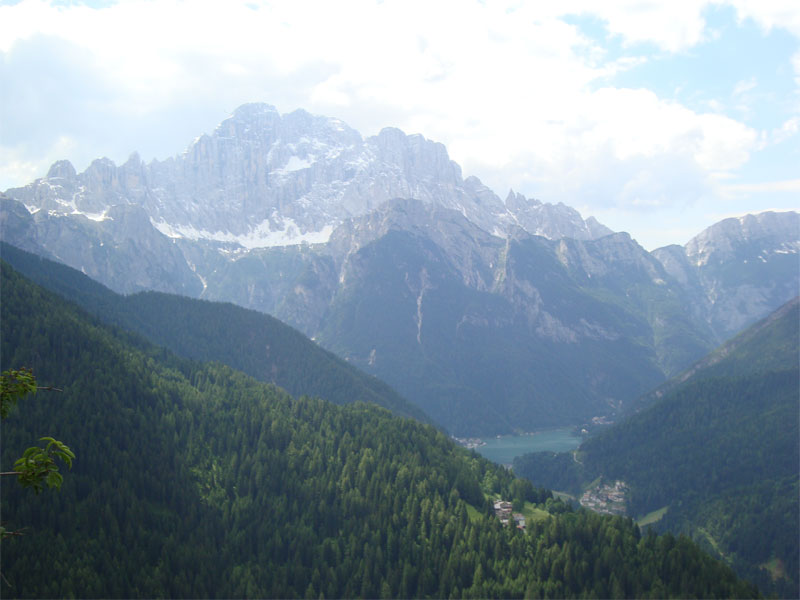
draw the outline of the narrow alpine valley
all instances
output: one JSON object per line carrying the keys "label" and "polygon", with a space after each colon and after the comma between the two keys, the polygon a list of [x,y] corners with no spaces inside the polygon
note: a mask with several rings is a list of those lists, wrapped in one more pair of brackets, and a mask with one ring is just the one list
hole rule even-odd
{"label": "narrow alpine valley", "polygon": [[[3,464],[11,464],[37,434],[57,430],[77,456],[59,494],[35,494],[3,485],[4,531],[36,530],[3,543],[3,574],[13,595],[36,596],[492,596],[754,596],[757,590],[789,596],[797,590],[797,458],[797,300],[798,213],[763,213],[716,224],[684,246],[647,252],[626,234],[616,234],[572,210],[511,195],[504,203],[471,177],[463,181],[442,146],[392,130],[366,141],[337,122],[300,113],[282,117],[268,106],[247,106],[194,145],[235,144],[236,154],[326,132],[328,144],[344,144],[339,135],[433,171],[433,188],[414,170],[395,171],[386,157],[323,186],[337,158],[305,183],[312,195],[343,185],[378,193],[358,180],[389,169],[400,189],[430,189],[418,199],[341,205],[331,196],[324,228],[302,243],[248,244],[254,233],[235,228],[255,221],[234,204],[224,209],[241,219],[224,238],[206,235],[208,212],[172,214],[181,201],[162,192],[196,184],[168,180],[175,166],[96,163],[80,176],[65,162],[27,187],[8,190],[2,199],[2,368],[31,367],[38,383],[65,391],[26,398],[3,425]],[[525,454],[536,433],[555,428],[569,436],[563,453]],[[722,290],[740,300],[733,311],[716,299]],[[268,181],[262,193],[285,186],[289,172]],[[194,150],[178,159],[208,170]],[[702,359],[719,342],[748,326],[737,338]],[[754,261],[758,268],[732,272],[730,265]]]}
{"label": "narrow alpine valley", "polygon": [[0,5],[0,599],[163,599],[800,599],[800,7],[791,0],[520,2],[513,0],[13,0]]}

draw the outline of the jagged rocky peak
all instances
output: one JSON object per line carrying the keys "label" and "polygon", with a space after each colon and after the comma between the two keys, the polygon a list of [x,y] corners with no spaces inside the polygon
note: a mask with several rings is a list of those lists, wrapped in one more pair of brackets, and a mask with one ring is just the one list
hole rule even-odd
{"label": "jagged rocky peak", "polygon": [[140,170],[144,165],[144,164],[138,152],[134,151],[129,156],[128,160],[120,167],[128,170]]}
{"label": "jagged rocky peak", "polygon": [[534,207],[541,206],[541,202],[534,198],[527,199],[523,194],[515,192],[511,187],[505,200],[505,204],[508,209],[514,211],[522,209],[528,209],[533,206]]}
{"label": "jagged rocky peak", "polygon": [[593,216],[589,216],[585,221],[585,224],[592,239],[600,238],[615,232],[601,223]]}
{"label": "jagged rocky peak", "polygon": [[382,204],[376,209],[365,215],[347,220],[333,231],[327,247],[340,271],[354,253],[390,232],[402,232],[424,247],[430,248],[431,243],[441,249],[441,255],[460,275],[465,285],[482,290],[488,290],[492,282],[491,265],[497,262],[497,258],[506,243],[503,239],[493,236],[464,216],[461,211],[450,209],[434,203],[405,198],[396,198]]}
{"label": "jagged rocky peak", "polygon": [[[478,236],[487,243],[489,239],[494,237],[465,217],[461,211],[453,210],[436,204],[408,198],[396,198],[383,203],[374,210],[362,216],[352,218],[347,220],[334,230],[330,239],[330,245],[337,248],[350,247],[360,247],[384,235],[391,230],[404,231],[422,235],[432,240],[437,241],[449,236],[453,239],[467,235],[473,238]],[[501,242],[495,238],[497,244]]]}
{"label": "jagged rocky peak", "polygon": [[[690,240],[685,247],[687,256],[692,263],[698,266],[722,262],[729,259],[738,251],[753,244],[763,243],[765,252],[782,252],[797,253],[800,248],[800,214],[792,211],[786,212],[767,211],[759,214],[750,214],[739,217],[725,219],[711,226]],[[775,240],[784,240],[779,248],[771,248]]]}
{"label": "jagged rocky peak", "polygon": [[592,243],[598,250],[602,257],[607,260],[630,265],[642,265],[646,264],[649,269],[651,267],[651,263],[656,262],[642,246],[626,232],[618,232],[604,236]]}
{"label": "jagged rocky peak", "polygon": [[83,174],[83,179],[92,185],[110,187],[117,187],[118,183],[117,172],[117,168],[114,162],[106,157],[95,159],[89,166]]}
{"label": "jagged rocky peak", "polygon": [[351,146],[362,143],[362,135],[337,118],[314,115],[302,109],[298,109],[284,116],[285,131],[303,137],[309,137],[318,144],[322,143],[328,145]]}
{"label": "jagged rocky peak", "polygon": [[460,167],[455,162],[450,160],[447,150],[443,144],[431,141],[419,134],[407,135],[400,129],[389,127],[381,130],[377,136],[368,138],[367,143],[375,148],[378,159],[391,164],[396,165],[408,173],[415,172],[424,177],[433,177],[437,181],[459,186],[462,182],[462,175]]}
{"label": "jagged rocky peak", "polygon": [[271,121],[276,119],[280,120],[280,115],[276,107],[267,103],[259,102],[254,102],[250,103],[246,103],[238,107],[233,113],[231,119],[237,121],[242,121],[248,123],[255,123],[261,119],[265,119]]}
{"label": "jagged rocky peak", "polygon": [[784,212],[768,212],[725,219],[711,226],[693,238],[684,246],[669,246],[655,250],[652,254],[692,298],[694,310],[711,327],[719,342],[756,320],[797,294],[800,271],[798,267],[798,254],[800,250],[800,214],[792,211]]}
{"label": "jagged rocky peak", "polygon": [[51,180],[53,179],[60,178],[69,180],[73,180],[76,178],[77,174],[75,169],[69,160],[59,160],[52,165],[48,171],[46,178]]}
{"label": "jagged rocky peak", "polygon": [[47,176],[39,179],[21,188],[12,188],[7,191],[8,196],[23,203],[32,214],[41,210],[54,214],[73,214],[80,212],[79,205],[84,206],[93,204],[84,201],[82,192],[83,188],[81,180],[84,175],[78,175],[70,162],[66,160],[61,160],[53,164],[48,171]]}
{"label": "jagged rocky peak", "polygon": [[[194,196],[209,195],[202,190],[210,186],[218,190],[217,195],[231,192],[231,188],[243,188],[247,199],[246,205],[252,208],[259,203],[266,204],[268,209],[274,209],[292,201],[291,192],[279,193],[280,198],[275,198],[275,190],[286,185],[300,195],[308,190],[310,179],[338,177],[338,173],[320,173],[328,170],[329,164],[348,150],[363,144],[360,134],[337,119],[315,116],[303,110],[298,110],[283,116],[271,105],[254,103],[242,106],[231,116],[218,125],[212,135],[202,135],[193,142],[183,155],[183,168],[179,175],[191,187],[195,187]],[[266,215],[256,215],[262,220],[270,216],[268,210]],[[218,202],[217,198],[205,201]]]}
{"label": "jagged rocky peak", "polygon": [[474,198],[476,203],[490,207],[494,211],[500,213],[505,212],[505,208],[502,202],[496,194],[489,188],[481,182],[481,180],[474,176],[468,176],[463,182],[464,188],[471,197]]}
{"label": "jagged rocky peak", "polygon": [[220,123],[216,128],[213,134],[215,138],[235,139],[242,141],[259,137],[268,137],[279,125],[282,118],[275,107],[264,103],[248,103],[237,108],[231,116]]}
{"label": "jagged rocky peak", "polygon": [[669,275],[675,278],[681,285],[686,286],[690,285],[697,276],[692,265],[687,258],[685,248],[676,244],[674,244],[653,250],[651,254],[660,262]]}
{"label": "jagged rocky peak", "polygon": [[329,242],[330,250],[334,256],[344,256],[360,248],[384,235],[391,230],[416,231],[434,226],[432,215],[433,205],[425,203],[419,200],[406,198],[396,198],[383,203],[375,209],[364,215],[347,219],[332,232]]}
{"label": "jagged rocky peak", "polygon": [[578,211],[561,203],[556,204],[544,203],[535,199],[529,199],[512,189],[506,198],[505,205],[508,212],[513,221],[530,233],[552,239],[572,238],[586,240],[599,238],[614,233],[611,229],[607,228],[592,217],[584,221]]}
{"label": "jagged rocky peak", "polygon": [[274,106],[262,103],[250,103],[239,107],[231,116],[220,123],[210,137],[219,140],[229,140],[238,144],[249,144],[255,141],[294,143],[301,141],[327,145],[350,145],[362,142],[360,134],[338,119],[314,115],[302,109],[297,110],[282,116]]}
{"label": "jagged rocky peak", "polygon": [[136,153],[119,167],[107,159],[96,159],[84,173],[77,175],[68,163],[57,163],[51,170],[52,177],[8,193],[33,210],[44,208],[64,215],[100,217],[116,204],[135,204],[143,207],[158,230],[172,238],[203,239],[251,248],[326,241],[334,229],[350,217],[364,216],[391,198],[413,198],[458,212],[490,234],[505,237],[515,227],[550,238],[573,237],[586,240],[611,232],[598,223],[583,220],[576,211],[562,205],[544,204],[512,192],[505,203],[474,176],[463,180],[460,166],[450,159],[446,147],[419,134],[407,135],[397,128],[387,128],[367,139],[338,119],[313,115],[301,109],[282,116],[274,106],[254,102],[240,107],[209,135],[201,135],[179,156],[145,164]]}
{"label": "jagged rocky peak", "polygon": [[637,274],[655,283],[663,284],[665,272],[660,263],[643,248],[626,232],[617,232],[594,239],[562,238],[555,249],[560,262],[574,272],[583,274],[588,277],[605,277],[611,275],[615,277],[626,277]]}

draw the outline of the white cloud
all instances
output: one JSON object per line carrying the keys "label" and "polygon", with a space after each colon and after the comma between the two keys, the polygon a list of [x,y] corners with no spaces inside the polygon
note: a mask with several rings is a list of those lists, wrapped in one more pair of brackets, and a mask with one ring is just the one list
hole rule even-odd
{"label": "white cloud", "polygon": [[17,149],[9,149],[0,147],[0,180],[6,181],[29,182],[42,175],[41,168],[41,164],[35,161],[27,160],[20,160]]}
{"label": "white cloud", "polygon": [[[545,199],[558,198],[570,204],[579,204],[590,196],[596,204],[607,206],[627,206],[638,209],[678,202],[688,202],[710,192],[713,175],[734,169],[747,161],[751,152],[758,148],[759,140],[757,132],[727,117],[713,114],[698,114],[678,104],[661,100],[651,91],[604,88],[579,98],[552,123],[506,123],[500,131],[514,130],[519,134],[512,139],[465,139],[450,145],[452,153],[461,160],[468,172],[475,172],[491,186],[501,191],[510,184],[500,177],[510,178],[514,189]],[[470,142],[504,149],[488,156],[503,162],[500,166],[489,163],[478,164],[478,148],[462,148]],[[472,160],[460,159],[461,152]],[[499,167],[502,171],[494,176],[493,171]]]}
{"label": "white cloud", "polygon": [[727,0],[727,2],[734,6],[740,19],[753,19],[758,25],[767,30],[774,28],[782,28],[800,38],[800,8],[795,0]]}
{"label": "white cloud", "polygon": [[785,121],[780,128],[775,129],[772,133],[772,143],[778,144],[786,141],[797,135],[798,131],[800,131],[800,117],[796,116]]}
{"label": "white cloud", "polygon": [[736,84],[732,93],[733,96],[740,96],[756,88],[757,82],[755,77],[751,77],[745,80],[741,80]]}
{"label": "white cloud", "polygon": [[791,60],[793,67],[795,75],[795,81],[796,85],[800,86],[800,50],[793,55]]}
{"label": "white cloud", "polygon": [[584,11],[594,14],[606,22],[609,32],[621,36],[627,44],[641,43],[645,42],[654,44],[663,50],[674,52],[685,50],[703,41],[706,37],[703,12],[708,2],[701,2],[694,0],[673,0],[669,2],[656,2],[644,0],[621,0],[613,2],[599,2],[587,0],[586,2],[574,2],[581,5]]}
{"label": "white cloud", "polygon": [[[135,149],[146,159],[174,154],[245,101],[274,103],[282,113],[300,108],[341,118],[368,136],[389,125],[445,143],[466,174],[476,174],[502,195],[509,186],[542,199],[583,205],[591,197],[602,207],[623,207],[638,212],[708,195],[719,177],[740,168],[764,142],[757,131],[717,111],[699,112],[647,90],[611,88],[610,76],[646,61],[636,44],[651,44],[663,52],[683,52],[699,46],[709,35],[703,14],[717,2],[624,0],[604,2],[573,0],[558,3],[503,1],[353,0],[345,3],[302,0],[259,2],[196,0],[128,0],[97,10],[79,5],[54,7],[42,0],[25,0],[13,6],[0,6],[0,62],[4,83],[0,98],[13,114],[13,123],[0,126],[0,188],[29,181],[35,164],[39,176],[54,160],[68,156],[79,170],[100,154],[121,162]],[[740,18],[754,18],[761,26],[794,29],[794,16],[776,3],[733,2]],[[611,59],[603,46],[564,20],[565,14],[596,17],[628,50]],[[752,88],[755,80],[743,76],[737,88],[740,96]],[[770,140],[794,134],[789,121]],[[793,56],[796,77],[800,80],[800,55]]]}
{"label": "white cloud", "polygon": [[735,196],[750,195],[756,193],[800,193],[800,179],[793,179],[789,180],[770,181],[762,182],[727,184],[722,186],[727,196]]}

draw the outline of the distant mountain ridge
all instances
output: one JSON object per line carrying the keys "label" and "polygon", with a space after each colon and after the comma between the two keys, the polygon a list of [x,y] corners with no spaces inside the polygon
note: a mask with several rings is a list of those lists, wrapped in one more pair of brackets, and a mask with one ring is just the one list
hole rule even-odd
{"label": "distant mountain ridge", "polygon": [[266,104],[243,105],[211,134],[198,137],[182,155],[144,165],[136,156],[121,166],[99,159],[80,175],[66,162],[55,163],[48,176],[0,196],[0,235],[8,244],[63,262],[122,294],[150,290],[236,304],[273,315],[365,371],[383,379],[454,433],[485,435],[569,424],[618,410],[798,293],[800,230],[798,213],[764,213],[699,234],[697,243],[646,252],[628,233],[615,233],[567,206],[541,203],[510,191],[504,202],[472,176],[465,179],[442,145],[392,128],[365,139],[340,121],[298,111],[282,116]]}
{"label": "distant mountain ridge", "polygon": [[689,534],[736,568],[740,575],[758,583],[764,591],[783,598],[797,597],[799,588],[797,533],[800,529],[800,457],[797,452],[800,445],[800,298],[795,297],[768,317],[755,324],[637,403],[642,410],[585,441],[574,454],[535,453],[514,459],[514,472],[540,485],[576,494],[601,477],[608,481],[623,480],[629,487],[627,506],[630,516],[638,519],[656,513],[655,528]]}
{"label": "distant mountain ridge", "polygon": [[585,223],[576,210],[564,206],[544,204],[512,192],[505,203],[475,177],[462,178],[460,166],[451,161],[444,146],[417,135],[408,135],[392,127],[366,139],[338,119],[314,116],[300,109],[282,117],[272,105],[246,104],[219,125],[212,134],[197,137],[182,155],[145,165],[135,153],[119,168],[108,159],[98,159],[79,175],[68,161],[55,162],[45,178],[6,192],[35,211],[42,210],[52,215],[82,215],[97,222],[115,217],[108,211],[120,204],[140,207],[155,227],[169,238],[211,241],[254,248],[327,241],[333,229],[347,219],[369,213],[389,198],[414,198],[458,211],[489,232],[503,234],[515,226],[546,237],[595,237],[612,232],[593,219]]}
{"label": "distant mountain ridge", "polygon": [[800,270],[800,215],[795,212],[779,213],[768,211],[758,214],[726,219],[708,228],[690,240],[684,247],[670,246],[655,250],[653,254],[686,291],[691,298],[695,312],[713,329],[720,343],[755,321],[753,315],[765,316],[799,292],[797,278],[792,276]]}
{"label": "distant mountain ridge", "polygon": [[417,407],[400,396],[386,384],[362,372],[321,348],[287,325],[267,315],[229,304],[215,303],[155,292],[144,292],[128,296],[119,295],[65,265],[47,260],[0,242],[0,257],[30,280],[76,304],[106,323],[140,334],[156,345],[162,346],[183,357],[203,361],[217,361],[239,370],[261,381],[275,384],[296,396],[304,395],[322,398],[336,404],[370,402],[384,407],[401,416],[412,417],[424,423],[430,419]]}
{"label": "distant mountain ridge", "polygon": [[[789,370],[796,366],[798,357],[791,339],[784,336],[786,332],[781,330],[781,324],[792,323],[792,315],[797,312],[800,302],[800,297],[795,297],[765,318],[748,328],[743,332],[725,343],[681,373],[672,378],[637,401],[633,406],[646,406],[666,395],[694,377],[701,375],[705,377],[715,376],[720,372],[724,374],[755,372],[760,368]],[[759,337],[779,337],[780,341],[768,346],[759,342]]]}
{"label": "distant mountain ridge", "polygon": [[[0,261],[0,369],[31,366],[39,385],[56,384],[64,391],[27,397],[3,424],[2,465],[11,465],[43,431],[66,441],[77,456],[59,492],[32,493],[11,481],[0,486],[5,531],[27,530],[3,542],[2,563],[4,597],[78,598],[288,598],[321,596],[335,598],[498,597],[757,597],[759,591],[686,539],[640,535],[633,522],[575,510],[496,465],[458,446],[440,431],[369,404],[336,405],[307,397],[296,398],[221,364],[186,360],[89,316],[87,312],[26,279],[6,263]],[[494,497],[508,499],[527,514],[526,532],[503,526],[490,505]]]}

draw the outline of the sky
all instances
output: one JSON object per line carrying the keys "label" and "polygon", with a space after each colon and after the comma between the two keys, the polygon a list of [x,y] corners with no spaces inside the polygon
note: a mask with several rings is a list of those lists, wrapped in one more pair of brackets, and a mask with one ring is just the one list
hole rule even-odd
{"label": "sky", "polygon": [[706,227],[726,217],[768,210],[800,210],[800,4],[795,0],[561,0],[557,2],[509,0],[397,0],[283,1],[251,0],[0,1],[0,191],[43,177],[53,162],[68,158],[79,172],[103,155],[121,165],[134,150],[146,161],[177,155],[246,102],[267,102],[284,114],[301,108],[315,114],[339,118],[367,137],[390,125],[444,144],[466,176],[475,175],[504,199],[510,189],[545,202],[566,204],[618,231],[627,231],[648,250],[674,243],[683,244]]}

